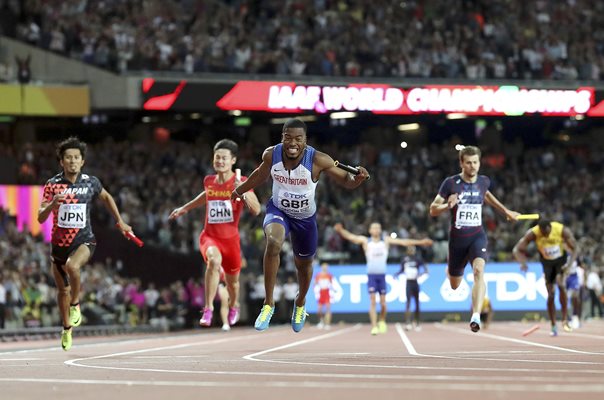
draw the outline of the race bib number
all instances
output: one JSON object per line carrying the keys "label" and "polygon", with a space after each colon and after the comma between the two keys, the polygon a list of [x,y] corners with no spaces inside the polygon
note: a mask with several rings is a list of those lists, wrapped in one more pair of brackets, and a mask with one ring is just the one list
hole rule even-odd
{"label": "race bib number", "polygon": [[562,253],[561,248],[558,244],[554,246],[547,246],[543,248],[543,257],[548,260],[554,260],[559,258],[562,257]]}
{"label": "race bib number", "polygon": [[232,204],[230,200],[209,200],[208,203],[208,223],[213,224],[217,224],[234,222],[234,214]]}
{"label": "race bib number", "polygon": [[310,201],[307,194],[302,194],[286,192],[280,192],[278,199],[280,208],[294,214],[299,213],[305,213],[310,207]]}
{"label": "race bib number", "polygon": [[60,228],[76,228],[81,229],[86,227],[86,216],[87,204],[61,204],[58,211],[58,223],[57,223]]}
{"label": "race bib number", "polygon": [[407,279],[411,279],[412,280],[417,279],[418,275],[418,269],[415,262],[409,262],[404,264],[404,273]]}
{"label": "race bib number", "polygon": [[459,204],[457,208],[456,217],[456,222],[455,226],[458,228],[463,227],[474,227],[482,225],[482,204]]}

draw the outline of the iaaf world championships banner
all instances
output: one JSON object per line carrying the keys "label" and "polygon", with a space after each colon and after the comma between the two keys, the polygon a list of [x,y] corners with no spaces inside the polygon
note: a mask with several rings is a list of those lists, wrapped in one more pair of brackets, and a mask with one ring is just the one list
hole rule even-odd
{"label": "iaaf world championships banner", "polygon": [[146,77],[142,82],[142,102],[144,110],[186,112],[226,110],[255,111],[274,113],[323,113],[345,111],[370,113],[384,115],[404,115],[460,113],[479,116],[520,116],[524,115],[563,116],[585,115],[595,117],[604,116],[604,97],[592,87],[581,87],[570,89],[546,89],[509,85],[446,85],[396,86],[385,84],[304,85],[293,82],[259,81],[239,81],[235,83],[202,83],[183,80],[174,82],[158,81]]}
{"label": "iaaf world championships banner", "polygon": [[[526,311],[545,310],[547,294],[541,264],[533,262],[528,264],[529,269],[526,273],[521,271],[518,263],[487,263],[484,275],[487,287],[487,294],[495,311]],[[470,266],[466,268],[463,282],[456,290],[452,290],[445,273],[445,264],[429,264],[429,274],[419,277],[421,312],[469,312],[471,308],[471,289],[473,281],[473,275]],[[334,276],[331,294],[332,303],[331,308],[333,313],[366,313],[369,309],[369,297],[367,289],[367,280],[366,267],[359,265],[333,265],[328,270]],[[390,264],[386,278],[387,286],[386,297],[388,312],[404,312],[406,300],[406,281],[403,274],[396,278],[392,277],[401,268],[397,265]],[[308,312],[316,314],[317,308],[318,292],[311,286],[306,303]],[[320,267],[315,267],[313,278],[320,271]],[[412,312],[415,306],[412,302]]]}

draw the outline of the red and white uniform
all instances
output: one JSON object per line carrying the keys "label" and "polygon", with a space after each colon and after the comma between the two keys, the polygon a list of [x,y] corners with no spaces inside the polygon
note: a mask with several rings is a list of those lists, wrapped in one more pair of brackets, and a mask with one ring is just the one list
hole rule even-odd
{"label": "red and white uniform", "polygon": [[321,271],[316,275],[315,280],[315,286],[319,291],[318,300],[318,304],[323,305],[330,304],[330,292],[332,285],[333,276],[329,273]]}
{"label": "red and white uniform", "polygon": [[[241,256],[239,232],[238,226],[241,213],[244,207],[244,201],[239,201],[231,202],[230,197],[232,192],[235,188],[235,175],[230,179],[224,183],[217,183],[218,178],[217,175],[209,175],[204,178],[204,189],[206,196],[206,212],[204,229],[201,233],[200,238],[200,250],[207,265],[206,255],[208,247],[215,246],[220,250],[222,257],[222,266],[226,274],[232,275],[238,273],[241,268]],[[242,176],[241,180],[243,182],[248,178]]]}

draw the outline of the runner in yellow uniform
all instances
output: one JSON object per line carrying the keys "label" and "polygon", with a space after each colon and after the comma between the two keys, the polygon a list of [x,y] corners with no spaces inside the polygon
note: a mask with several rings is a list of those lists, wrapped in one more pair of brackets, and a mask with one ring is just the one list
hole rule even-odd
{"label": "runner in yellow uniform", "polygon": [[[558,222],[543,219],[535,226],[528,230],[515,246],[513,250],[514,257],[521,265],[521,270],[526,271],[527,267],[526,263],[527,259],[526,251],[529,243],[535,241],[543,268],[548,295],[547,304],[548,313],[551,323],[551,336],[557,336],[555,300],[555,284],[557,284],[559,292],[559,298],[561,305],[563,325],[563,329],[569,333],[572,329],[568,321],[567,306],[568,302],[565,285],[565,274],[568,269],[577,259],[579,252],[579,248],[573,235],[569,228]],[[567,248],[571,253],[570,258],[567,253]]]}

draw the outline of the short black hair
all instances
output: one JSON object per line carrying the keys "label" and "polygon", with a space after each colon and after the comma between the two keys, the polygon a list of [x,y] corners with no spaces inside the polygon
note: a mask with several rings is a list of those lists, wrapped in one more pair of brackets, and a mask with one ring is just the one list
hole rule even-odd
{"label": "short black hair", "polygon": [[550,220],[546,218],[543,218],[538,221],[538,225],[541,230],[545,230],[546,229],[551,225],[551,221]]}
{"label": "short black hair", "polygon": [[290,128],[302,128],[306,134],[307,132],[307,127],[305,123],[301,120],[297,118],[292,118],[288,120],[284,124],[283,128],[283,132]]}
{"label": "short black hair", "polygon": [[225,149],[230,151],[233,157],[236,157],[238,152],[238,147],[237,143],[229,139],[223,139],[221,140],[215,144],[213,151],[215,152],[220,149]]}
{"label": "short black hair", "polygon": [[68,149],[79,149],[83,160],[84,158],[85,160],[87,147],[86,143],[82,141],[78,138],[74,136],[72,136],[60,142],[57,146],[56,151],[58,160],[62,160],[65,152]]}

